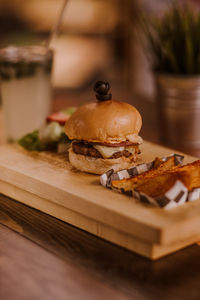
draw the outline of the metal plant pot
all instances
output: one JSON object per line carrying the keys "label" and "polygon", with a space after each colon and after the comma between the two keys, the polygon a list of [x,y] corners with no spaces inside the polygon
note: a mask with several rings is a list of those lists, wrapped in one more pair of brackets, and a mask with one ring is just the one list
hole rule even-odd
{"label": "metal plant pot", "polygon": [[160,139],[167,145],[181,150],[190,149],[200,149],[200,76],[187,77],[181,76],[174,76],[162,74],[158,74],[156,77],[157,93],[157,102],[160,132]]}

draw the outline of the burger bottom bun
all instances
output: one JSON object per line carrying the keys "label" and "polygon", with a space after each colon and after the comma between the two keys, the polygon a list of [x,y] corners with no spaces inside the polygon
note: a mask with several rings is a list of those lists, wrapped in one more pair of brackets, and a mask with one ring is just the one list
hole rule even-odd
{"label": "burger bottom bun", "polygon": [[70,148],[69,151],[69,160],[72,166],[76,167],[75,168],[84,172],[96,174],[100,175],[111,169],[113,169],[115,172],[124,169],[130,168],[130,167],[136,165],[134,164],[137,158],[137,154],[132,155],[128,157],[120,157],[116,159],[110,159],[96,158],[83,155],[77,154]]}

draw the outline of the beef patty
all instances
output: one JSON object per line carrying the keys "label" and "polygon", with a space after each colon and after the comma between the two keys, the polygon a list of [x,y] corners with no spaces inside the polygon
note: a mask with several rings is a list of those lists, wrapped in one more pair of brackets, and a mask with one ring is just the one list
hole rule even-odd
{"label": "beef patty", "polygon": [[[72,143],[72,149],[74,153],[83,155],[98,158],[103,158],[103,157],[99,151],[95,148],[93,147],[92,143],[88,143],[82,142],[77,141]],[[109,159],[115,159],[124,156],[124,157],[128,157],[132,155],[129,151],[125,149],[125,150],[118,152],[113,153],[112,156],[109,157]],[[138,153],[138,151],[135,152]]]}

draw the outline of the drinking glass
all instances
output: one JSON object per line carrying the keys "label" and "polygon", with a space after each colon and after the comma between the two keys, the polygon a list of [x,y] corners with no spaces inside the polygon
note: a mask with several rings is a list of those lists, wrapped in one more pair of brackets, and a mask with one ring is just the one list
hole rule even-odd
{"label": "drinking glass", "polygon": [[39,128],[44,122],[51,109],[51,102],[52,98],[51,91],[51,73],[53,57],[53,51],[41,46],[35,45],[33,46],[10,46],[0,50],[0,69],[1,93],[3,113],[3,117],[5,122],[5,128],[8,141],[15,141],[27,133]]}

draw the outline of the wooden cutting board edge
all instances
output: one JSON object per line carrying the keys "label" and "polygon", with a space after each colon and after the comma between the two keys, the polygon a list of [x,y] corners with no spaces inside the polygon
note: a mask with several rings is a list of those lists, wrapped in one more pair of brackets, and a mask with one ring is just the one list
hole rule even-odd
{"label": "wooden cutting board edge", "polygon": [[[125,233],[131,235],[136,234],[135,238],[140,238],[141,235],[145,243],[160,243],[169,245],[177,242],[177,237],[182,241],[189,238],[192,234],[188,233],[189,236],[185,236],[185,232],[183,229],[186,223],[188,223],[190,227],[191,219],[183,222],[178,222],[176,225],[172,219],[171,225],[166,228],[163,226],[157,226],[154,224],[143,224],[141,218],[141,222],[139,225],[140,229],[136,231],[138,223],[136,222],[132,222],[132,228],[133,226],[135,231],[133,234],[131,226],[127,226]],[[184,210],[187,211],[186,205],[195,205],[193,218],[192,219],[192,223],[195,218],[196,226],[196,232],[193,225],[193,231],[192,236],[198,234],[199,223],[200,221],[199,214],[197,210],[199,206],[195,203],[190,203],[178,208],[172,211],[183,211],[183,215],[185,214]],[[129,219],[122,219],[120,224],[116,220],[116,228],[114,225],[114,230],[120,230],[123,226]],[[30,193],[33,192],[35,193],[35,188],[38,187],[38,182],[34,181],[33,186],[30,190],[26,190],[27,186],[22,188]],[[12,173],[12,178],[9,178],[9,183],[13,183],[17,177],[20,173],[19,169],[17,174]],[[126,197],[115,193],[111,191],[106,191],[107,195],[112,195],[112,197]],[[166,215],[166,218],[171,215],[173,215],[173,212],[165,212],[159,209],[161,215]],[[41,193],[36,194],[36,196],[40,196],[42,198],[46,199]],[[73,210],[72,207],[66,207],[64,202],[62,203],[65,208]],[[4,174],[0,177],[4,181],[6,176]],[[102,223],[102,218],[95,220],[98,222]],[[9,149],[16,150],[12,146],[8,145]],[[53,201],[56,204],[54,197],[55,195],[51,199],[47,199]],[[105,226],[110,226],[111,224],[104,222]],[[76,213],[80,213],[83,215],[81,211],[76,210]],[[150,208],[146,208],[147,214],[150,210]],[[8,175],[9,169],[6,170],[6,175]],[[16,199],[16,193],[12,198]],[[78,202],[80,203],[82,202],[81,197]],[[189,157],[190,160],[196,158]],[[74,196],[69,194],[69,198],[70,197]],[[84,214],[87,218],[89,216]],[[74,198],[73,201],[78,199]],[[162,148],[160,145],[158,148]],[[3,170],[1,165],[1,171]],[[4,152],[6,149],[4,147]],[[7,191],[7,195],[9,196]],[[102,187],[99,188],[103,189]],[[20,186],[17,187],[20,188]],[[96,208],[99,209],[99,207]]]}
{"label": "wooden cutting board edge", "polygon": [[[18,201],[33,208],[38,209],[48,214],[72,225],[88,232],[106,240],[117,245],[127,249],[135,252],[148,258],[152,260],[156,260],[172,253],[186,247],[199,241],[200,239],[200,234],[193,236],[186,240],[166,245],[161,245],[154,243],[149,243],[130,235],[106,225],[84,216],[76,212],[70,210],[66,208],[23,190],[16,187],[8,183],[0,181],[0,189],[1,193]],[[19,231],[22,235],[24,233]]]}

